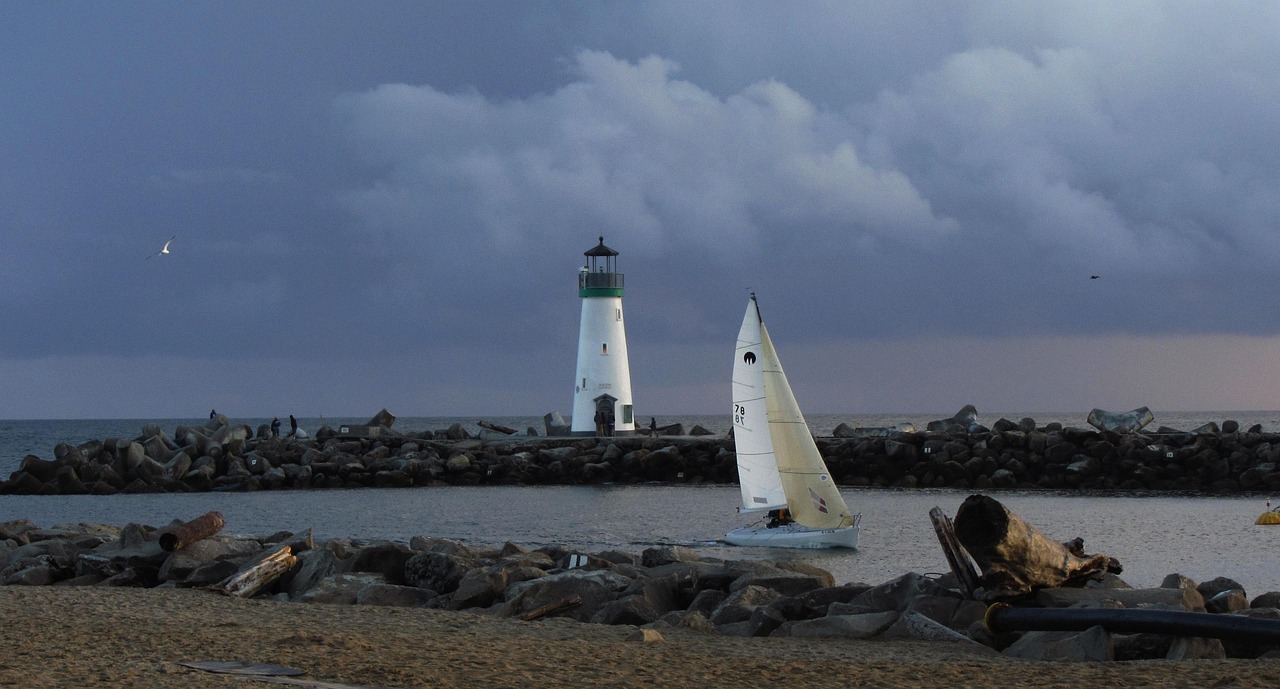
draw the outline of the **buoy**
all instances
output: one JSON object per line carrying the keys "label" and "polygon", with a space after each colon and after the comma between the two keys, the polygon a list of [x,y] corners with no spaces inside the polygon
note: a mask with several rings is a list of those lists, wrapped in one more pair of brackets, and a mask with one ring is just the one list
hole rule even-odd
{"label": "buoy", "polygon": [[1267,511],[1258,517],[1255,524],[1260,525],[1275,525],[1280,524],[1280,513],[1272,511]]}

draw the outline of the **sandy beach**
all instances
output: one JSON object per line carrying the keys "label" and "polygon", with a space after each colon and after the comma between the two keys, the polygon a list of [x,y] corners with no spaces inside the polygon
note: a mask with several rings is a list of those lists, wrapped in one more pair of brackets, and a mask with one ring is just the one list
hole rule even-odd
{"label": "sandy beach", "polygon": [[1084,687],[1272,687],[1280,685],[1280,660],[1095,663],[1042,663],[1006,659],[987,649],[938,642],[821,640],[786,638],[732,638],[674,629],[662,630],[663,641],[643,643],[636,628],[584,624],[562,620],[526,622],[441,610],[307,604],[229,598],[199,590],[9,586],[0,588],[0,687],[127,687],[178,688],[263,686],[255,679],[191,669],[178,664],[187,661],[247,661],[290,666],[304,671],[303,686],[420,687],[520,687],[645,686],[702,688],[727,687],[958,687],[967,686]]}

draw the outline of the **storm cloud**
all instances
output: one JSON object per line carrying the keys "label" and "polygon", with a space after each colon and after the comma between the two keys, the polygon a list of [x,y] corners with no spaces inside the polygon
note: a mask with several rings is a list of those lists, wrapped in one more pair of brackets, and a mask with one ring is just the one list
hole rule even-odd
{"label": "storm cloud", "polygon": [[[621,253],[637,414],[717,413],[728,404],[728,352],[749,291],[755,291],[802,404],[816,412],[952,411],[967,403],[994,410],[1274,408],[1280,320],[1271,304],[1280,256],[1280,154],[1270,140],[1280,121],[1280,8],[1270,3],[824,3],[540,2],[494,8],[463,3],[231,3],[16,6],[0,50],[0,88],[10,106],[0,112],[0,198],[10,210],[0,262],[0,374],[7,382],[0,417],[141,417],[238,405],[241,414],[364,414],[384,405],[401,415],[536,414],[569,406],[577,326],[576,269],[599,236]],[[173,235],[172,254],[145,260]]]}

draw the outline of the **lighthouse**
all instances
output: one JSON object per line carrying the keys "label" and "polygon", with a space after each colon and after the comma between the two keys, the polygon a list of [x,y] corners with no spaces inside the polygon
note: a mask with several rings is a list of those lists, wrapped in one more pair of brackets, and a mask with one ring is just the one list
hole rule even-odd
{"label": "lighthouse", "polygon": [[632,396],[622,303],[624,274],[617,272],[617,252],[603,244],[603,237],[599,237],[599,244],[584,253],[587,259],[578,276],[578,289],[581,302],[581,311],[571,435],[595,435],[599,432],[608,433],[610,420],[615,435],[633,435],[635,431]]}

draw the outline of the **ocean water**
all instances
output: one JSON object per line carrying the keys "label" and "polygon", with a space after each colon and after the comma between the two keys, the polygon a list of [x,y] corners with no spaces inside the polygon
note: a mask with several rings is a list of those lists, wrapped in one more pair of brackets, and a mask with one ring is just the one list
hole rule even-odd
{"label": "ocean water", "polygon": [[[859,551],[801,551],[732,547],[720,541],[725,533],[753,520],[736,512],[738,493],[734,485],[642,486],[496,486],[97,496],[0,496],[0,520],[29,519],[42,526],[82,522],[122,525],[131,522],[162,526],[175,519],[188,520],[215,509],[223,513],[228,533],[260,535],[313,528],[317,537],[406,541],[414,535],[442,536],[480,545],[500,545],[508,540],[533,547],[556,544],[588,552],[617,549],[638,553],[650,545],[684,545],[714,557],[749,559],[798,558],[831,571],[838,582],[880,583],[907,572],[945,572],[947,567],[927,513],[935,505],[951,516],[970,491],[851,489],[842,491],[851,508],[863,515]],[[1280,588],[1275,554],[1280,546],[1280,528],[1253,525],[1268,495],[1213,496],[1003,492],[992,495],[1025,520],[1056,540],[1083,537],[1086,552],[1110,554],[1125,566],[1124,578],[1135,586],[1155,586],[1169,573],[1179,573],[1200,581],[1226,575],[1242,583],[1250,596]],[[167,431],[202,420],[153,420],[0,421],[0,470],[7,476],[28,452],[49,459],[57,442],[76,443],[109,437],[135,437],[146,423],[158,423]],[[1272,432],[1280,428],[1280,412],[1203,412],[1191,414],[1157,414],[1154,424],[1189,430],[1209,421],[1237,420],[1245,427],[1259,423]],[[840,422],[856,426],[923,425],[944,415],[809,416],[810,427],[825,436]],[[394,427],[407,432],[445,428],[457,421],[478,430],[477,419],[433,418],[398,418]],[[1038,422],[1085,426],[1083,414],[979,414],[983,423],[1030,416]],[[658,423],[700,424],[716,433],[728,432],[727,417],[658,417]],[[486,420],[521,430],[530,425],[542,431],[541,417],[493,417]],[[299,419],[309,433],[319,427],[319,419]],[[326,419],[329,425],[364,422],[368,419]],[[248,419],[250,426],[270,420]]]}

